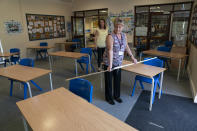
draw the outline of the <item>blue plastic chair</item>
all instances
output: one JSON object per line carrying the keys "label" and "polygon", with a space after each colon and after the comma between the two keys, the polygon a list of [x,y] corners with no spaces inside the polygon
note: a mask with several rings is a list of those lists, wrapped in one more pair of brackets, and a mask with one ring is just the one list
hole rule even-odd
{"label": "blue plastic chair", "polygon": [[74,38],[76,39],[72,39],[72,42],[78,42],[78,44],[72,44],[71,47],[70,47],[72,52],[77,48],[79,48],[77,47],[81,44],[81,40],[78,38]]}
{"label": "blue plastic chair", "polygon": [[[37,56],[36,57],[38,60],[38,56],[39,54],[42,59],[45,58],[46,58],[46,57],[48,53],[47,49],[41,49],[37,51]],[[48,43],[46,42],[42,42],[41,41],[40,46],[48,46]],[[42,55],[42,53],[44,53],[44,58]]]}
{"label": "blue plastic chair", "polygon": [[165,43],[165,47],[169,47],[171,49],[173,45],[173,42],[171,41],[165,41],[164,45]]}
{"label": "blue plastic chair", "polygon": [[[88,56],[86,57],[84,56],[77,60],[77,62],[81,65],[79,66],[83,69],[81,70],[84,70],[84,68],[82,64],[82,63],[86,64],[86,74],[88,74],[89,61],[89,57]],[[90,48],[81,48],[80,54],[81,53],[85,53],[89,55],[90,57],[90,61],[92,70],[95,72],[95,69],[91,62],[92,54],[92,49]]]}
{"label": "blue plastic chair", "polygon": [[[29,58],[24,58],[20,60],[19,64],[25,66],[34,67],[34,60]],[[26,83],[22,82],[20,83],[24,85],[24,99],[28,98],[27,97],[27,92],[28,88],[27,90],[28,87]],[[13,87],[13,83],[14,81],[19,82],[17,81],[12,79],[8,79],[11,81],[10,92],[10,96],[12,96]],[[41,89],[33,80],[30,80],[31,83],[41,91],[42,91],[42,87]]]}
{"label": "blue plastic chair", "polygon": [[87,101],[91,103],[92,101],[93,87],[91,83],[87,80],[79,78],[71,80],[70,81],[69,86],[69,90],[75,94],[87,100]]}
{"label": "blue plastic chair", "polygon": [[10,53],[18,53],[10,57],[10,59],[5,59],[4,62],[4,67],[6,67],[7,63],[10,62],[11,66],[14,62],[14,64],[19,63],[20,57],[20,49],[16,48],[11,48],[10,51]]}
{"label": "blue plastic chair", "polygon": [[[136,82],[139,81],[141,88],[144,89],[143,83],[141,82],[145,82],[151,84],[152,84],[152,80],[151,78],[143,77],[145,76],[136,75],[134,84],[131,96],[133,96],[135,91],[136,86]],[[144,62],[144,64],[153,66],[162,67],[163,67],[163,61],[157,58],[155,59],[154,59]],[[154,100],[157,84],[160,89],[160,84],[159,80],[160,78],[160,74],[159,74],[153,77],[154,79],[154,85],[153,94],[153,98],[152,102],[153,104]],[[149,59],[151,58],[145,58],[145,60]]]}
{"label": "blue plastic chair", "polygon": [[[157,49],[158,51],[169,52],[171,51],[171,48],[169,47],[163,46],[159,46]],[[169,69],[168,59],[169,61],[170,59],[169,58],[157,57],[160,59],[164,61],[164,66],[165,66]]]}

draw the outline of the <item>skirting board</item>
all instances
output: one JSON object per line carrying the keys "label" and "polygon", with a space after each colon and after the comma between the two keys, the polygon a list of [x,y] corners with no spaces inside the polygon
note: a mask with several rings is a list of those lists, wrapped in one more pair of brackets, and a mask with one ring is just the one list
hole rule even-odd
{"label": "skirting board", "polygon": [[192,79],[191,78],[190,68],[188,66],[187,70],[189,78],[191,91],[192,93],[193,99],[195,104],[196,102],[197,104],[197,91],[195,87]]}

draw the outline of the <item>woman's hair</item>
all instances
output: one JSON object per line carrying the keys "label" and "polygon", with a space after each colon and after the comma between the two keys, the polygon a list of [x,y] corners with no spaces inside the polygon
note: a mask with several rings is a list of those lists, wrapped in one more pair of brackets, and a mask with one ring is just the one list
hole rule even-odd
{"label": "woman's hair", "polygon": [[119,17],[115,18],[114,22],[114,26],[118,24],[124,25],[124,21]]}
{"label": "woman's hair", "polygon": [[106,29],[106,24],[104,19],[99,19],[98,24],[100,30],[102,28],[100,22],[100,21],[104,21],[104,29]]}

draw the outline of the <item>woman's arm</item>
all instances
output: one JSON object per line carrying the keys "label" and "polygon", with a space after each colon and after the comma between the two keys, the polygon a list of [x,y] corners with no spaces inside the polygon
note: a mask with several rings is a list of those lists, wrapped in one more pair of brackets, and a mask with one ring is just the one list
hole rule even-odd
{"label": "woman's arm", "polygon": [[106,38],[106,47],[108,51],[108,60],[109,62],[108,71],[111,71],[112,67],[113,57],[113,39],[111,35],[108,35]]}
{"label": "woman's arm", "polygon": [[94,42],[97,48],[97,42],[98,34],[99,36],[97,29],[94,33],[95,37],[94,38]]}
{"label": "woman's arm", "polygon": [[135,64],[137,63],[137,61],[133,55],[130,49],[127,41],[127,37],[125,38],[126,40],[126,50],[129,55]]}

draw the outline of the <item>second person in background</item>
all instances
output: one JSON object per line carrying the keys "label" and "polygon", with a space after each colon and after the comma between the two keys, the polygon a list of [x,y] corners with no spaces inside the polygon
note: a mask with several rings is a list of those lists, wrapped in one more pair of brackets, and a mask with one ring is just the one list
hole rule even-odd
{"label": "second person in background", "polygon": [[98,27],[95,32],[95,41],[97,49],[98,55],[98,62],[97,60],[98,64],[98,71],[102,70],[101,69],[101,63],[103,60],[103,54],[105,50],[106,44],[106,37],[108,34],[108,30],[106,26],[105,20],[103,19],[99,19]]}

